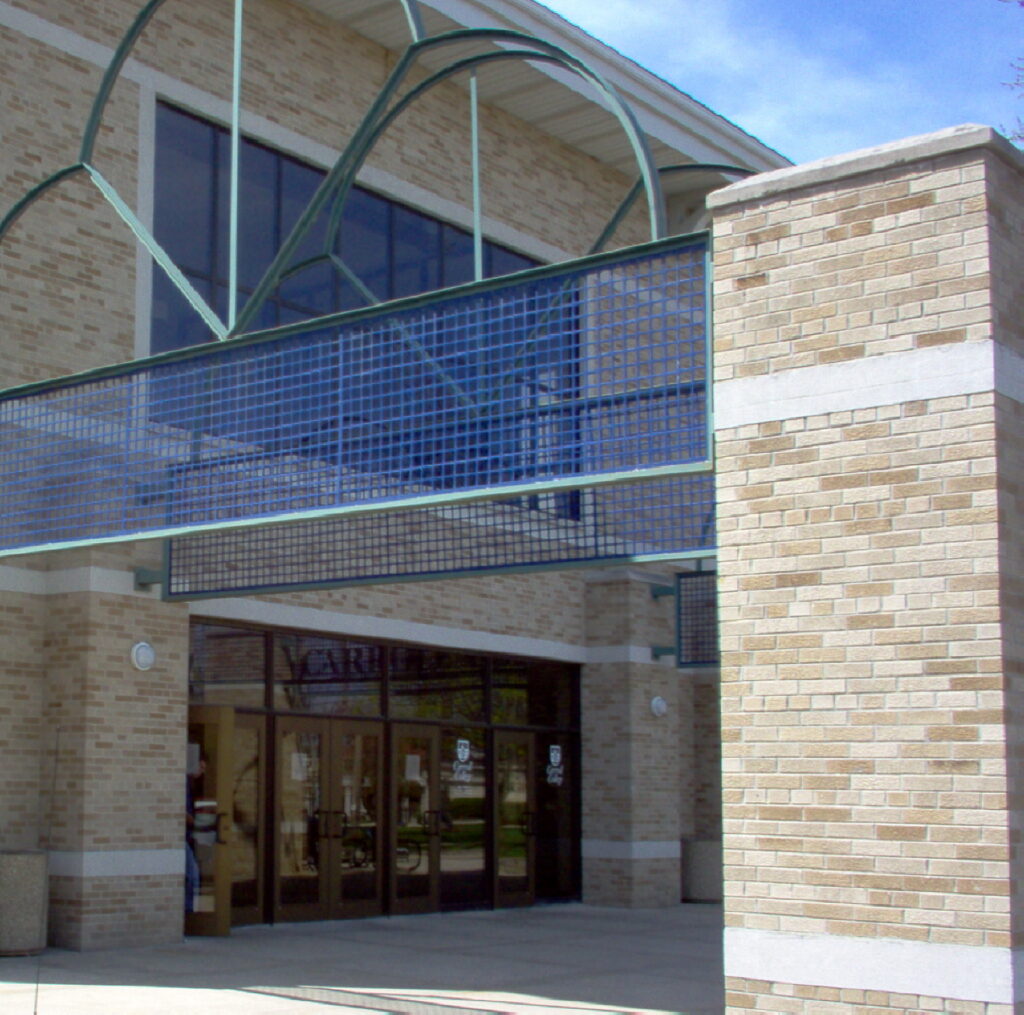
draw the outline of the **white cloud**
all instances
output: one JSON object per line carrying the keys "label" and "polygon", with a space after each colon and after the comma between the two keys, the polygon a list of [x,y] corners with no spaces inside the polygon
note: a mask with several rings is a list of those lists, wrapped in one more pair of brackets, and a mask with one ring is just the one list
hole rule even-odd
{"label": "white cloud", "polygon": [[[956,74],[936,75],[934,68],[899,52],[900,40],[885,37],[885,28],[872,18],[872,3],[861,2],[857,21],[828,17],[829,6],[819,7],[812,21],[768,24],[758,0],[606,0],[598,6],[590,0],[550,0],[549,6],[798,162],[838,153],[978,118],[974,110],[986,108],[984,101],[972,104]],[[970,52],[970,42],[954,39],[958,53]]]}

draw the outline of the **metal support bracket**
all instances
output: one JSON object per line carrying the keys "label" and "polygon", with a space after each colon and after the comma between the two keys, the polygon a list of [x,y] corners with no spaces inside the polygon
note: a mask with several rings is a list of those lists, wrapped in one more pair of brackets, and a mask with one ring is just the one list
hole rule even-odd
{"label": "metal support bracket", "polygon": [[141,567],[134,568],[134,589],[142,591],[148,591],[157,585],[163,585],[165,582],[165,573],[163,569],[157,569]]}

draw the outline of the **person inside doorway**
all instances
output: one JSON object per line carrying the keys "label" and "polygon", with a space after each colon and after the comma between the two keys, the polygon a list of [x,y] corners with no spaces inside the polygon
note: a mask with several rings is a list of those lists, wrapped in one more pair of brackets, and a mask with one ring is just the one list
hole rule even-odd
{"label": "person inside doorway", "polygon": [[197,791],[201,789],[201,784],[206,770],[207,760],[205,754],[200,753],[196,769],[186,775],[185,868],[185,885],[184,910],[186,914],[193,913],[200,885],[200,871],[195,848],[195,838],[196,810],[195,803]]}

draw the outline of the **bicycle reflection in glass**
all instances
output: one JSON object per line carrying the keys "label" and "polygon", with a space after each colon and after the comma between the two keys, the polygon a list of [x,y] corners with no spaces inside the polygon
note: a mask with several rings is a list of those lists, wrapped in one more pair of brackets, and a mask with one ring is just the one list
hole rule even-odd
{"label": "bicycle reflection in glass", "polygon": [[[375,828],[371,826],[348,828],[343,843],[342,864],[344,868],[360,868],[373,865],[375,861]],[[411,873],[419,867],[422,859],[422,843],[415,837],[399,835],[395,859],[397,870],[401,873]]]}

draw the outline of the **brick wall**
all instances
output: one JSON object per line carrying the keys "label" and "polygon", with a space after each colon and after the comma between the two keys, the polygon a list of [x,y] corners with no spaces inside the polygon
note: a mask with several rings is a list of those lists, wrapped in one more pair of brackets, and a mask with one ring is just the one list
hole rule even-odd
{"label": "brick wall", "polygon": [[[1005,553],[1019,553],[1019,537],[1000,501],[1016,487],[1018,467],[998,453],[995,383],[1013,389],[1010,377],[999,380],[992,275],[1016,277],[991,240],[991,215],[1008,201],[999,188],[1020,177],[1020,162],[990,131],[968,128],[766,177],[716,194],[716,371],[725,851],[726,957],[730,1011],[929,1010],[925,999],[882,995],[941,995],[976,1002],[975,1011],[1010,994],[1010,825],[1007,803],[1007,614]],[[838,988],[879,988],[902,979],[916,963],[918,990],[879,990],[879,998],[840,996]],[[795,990],[785,971],[802,951],[807,984]],[[964,963],[944,992],[935,990],[952,963]],[[947,970],[929,984],[924,969],[933,961]]]}

